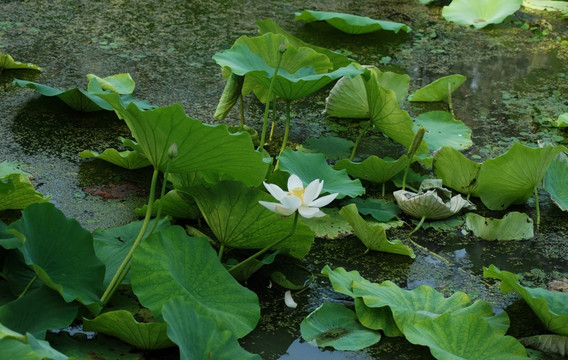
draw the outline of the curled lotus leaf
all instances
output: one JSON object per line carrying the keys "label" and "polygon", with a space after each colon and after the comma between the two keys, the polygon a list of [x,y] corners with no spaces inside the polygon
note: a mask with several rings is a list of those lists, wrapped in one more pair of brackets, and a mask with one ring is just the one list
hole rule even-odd
{"label": "curled lotus leaf", "polygon": [[450,191],[441,187],[441,180],[437,179],[432,179],[437,181],[431,183],[426,180],[422,183],[418,193],[403,190],[399,190],[393,193],[399,207],[406,213],[417,218],[423,218],[436,220],[447,218],[456,214],[464,208],[471,210],[477,209],[474,204],[458,195],[452,197]]}
{"label": "curled lotus leaf", "polygon": [[448,21],[454,22],[459,25],[468,26],[473,26],[477,29],[482,28],[490,24],[500,24],[508,16],[516,12],[523,4],[523,0],[453,0],[449,6],[444,6],[442,10],[443,17]]}
{"label": "curled lotus leaf", "polygon": [[9,69],[28,69],[42,71],[37,65],[29,63],[25,63],[17,61],[14,60],[13,57],[7,54],[2,54],[2,52],[0,52],[0,71],[1,73],[3,69],[11,70]]}
{"label": "curled lotus leaf", "polygon": [[402,30],[408,33],[412,30],[410,27],[404,24],[390,21],[376,20],[368,17],[342,13],[307,10],[304,10],[300,13],[295,13],[296,20],[302,20],[308,23],[318,21],[324,21],[335,28],[346,33],[355,35],[368,33],[380,30],[384,30],[393,31],[397,33]]}

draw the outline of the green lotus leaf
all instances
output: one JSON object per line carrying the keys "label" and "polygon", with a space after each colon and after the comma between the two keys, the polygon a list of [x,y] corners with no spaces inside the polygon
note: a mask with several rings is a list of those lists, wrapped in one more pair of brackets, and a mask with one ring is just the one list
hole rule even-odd
{"label": "green lotus leaf", "polygon": [[140,349],[160,349],[170,347],[174,345],[167,335],[167,324],[163,322],[156,322],[142,323],[135,320],[133,314],[125,310],[117,310],[104,313],[91,320],[89,319],[83,319],[83,329],[86,331],[92,331],[105,334],[119,338],[119,339]]}
{"label": "green lotus leaf", "polygon": [[[449,190],[442,188],[440,179],[432,179],[430,180],[425,180],[421,185],[418,193],[402,190],[395,191],[393,194],[398,205],[404,212],[416,218],[423,218],[436,220],[450,217],[460,212],[463,208],[473,210],[475,209],[475,205],[458,195],[452,197]],[[430,183],[434,185],[425,185]]]}
{"label": "green lotus leaf", "polygon": [[565,305],[568,304],[568,293],[558,292],[552,292],[542,288],[530,288],[520,285],[515,274],[506,271],[502,271],[493,265],[482,269],[485,277],[497,279],[501,280],[500,287],[503,294],[513,291],[520,295],[531,308],[547,329],[559,335],[568,336],[568,307]]}
{"label": "green lotus leaf", "polygon": [[559,115],[557,120],[554,122],[554,126],[561,128],[563,128],[568,127],[568,113],[564,113]]}
{"label": "green lotus leaf", "polygon": [[181,227],[173,226],[165,230],[153,234],[136,249],[133,256],[131,270],[131,279],[132,287],[141,304],[150,309],[157,320],[162,320],[162,306],[171,298],[180,296],[194,308],[197,313],[214,321],[219,330],[229,330],[237,339],[247,334],[255,328],[260,316],[258,298],[255,293],[243,287],[230,275],[219,261],[216,254],[206,239],[189,237]]}
{"label": "green lotus leaf", "polygon": [[335,136],[327,136],[325,137],[316,137],[308,138],[298,149],[304,152],[310,153],[319,152],[324,154],[328,160],[337,160],[349,156],[354,145],[352,141],[347,139]]}
{"label": "green lotus leaf", "polygon": [[508,16],[514,14],[521,6],[524,0],[453,0],[449,6],[444,6],[442,10],[442,16],[448,21],[454,22],[459,25],[468,26],[472,25],[477,29],[482,28],[490,24],[500,24]]}
{"label": "green lotus leaf", "polygon": [[530,9],[544,11],[568,11],[568,1],[561,1],[555,0],[557,1],[545,0],[523,0],[522,5],[524,7]]}
{"label": "green lotus leaf", "polygon": [[[283,237],[289,234],[293,221],[292,217],[285,218],[268,210],[259,204],[259,200],[275,202],[276,200],[270,195],[257,189],[247,187],[242,183],[234,181],[223,181],[208,189],[204,187],[195,187],[189,190],[200,208],[202,214],[218,241],[223,245],[234,248],[251,249],[261,249]],[[291,237],[278,245],[274,249],[287,249],[292,256],[300,258],[307,254],[314,240],[314,235],[308,227],[300,223]]]}
{"label": "green lotus leaf", "polygon": [[214,321],[210,318],[198,312],[190,302],[183,298],[172,298],[163,305],[163,316],[168,325],[167,328],[168,336],[180,347],[180,360],[204,359],[233,360],[237,359],[241,360],[261,360],[260,356],[248,352],[241,348],[235,335],[226,330],[219,330]]}
{"label": "green lotus leaf", "polygon": [[481,164],[475,162],[470,160],[457,150],[451,147],[445,146],[435,151],[433,159],[433,170],[436,177],[443,180],[444,185],[457,191],[464,194],[478,196],[478,187],[479,183],[477,180],[480,170]]}
{"label": "green lotus leaf", "polygon": [[371,215],[375,219],[380,222],[388,222],[397,216],[401,209],[393,202],[382,199],[367,198],[367,199],[356,198],[348,201],[348,202],[356,205],[358,212],[364,215]]}
{"label": "green lotus leaf", "polygon": [[531,148],[515,142],[512,147],[504,154],[493,159],[486,160],[481,166],[478,180],[479,184],[478,189],[479,195],[483,203],[491,210],[504,210],[511,204],[522,204],[528,200],[542,180],[550,164],[558,153],[567,150],[562,146],[547,146],[540,148]]}
{"label": "green lotus leaf", "polygon": [[43,286],[27,293],[22,297],[0,306],[0,323],[15,331],[22,333],[30,333],[37,338],[41,339],[45,338],[46,330],[65,328],[71,324],[77,315],[78,307],[76,303],[65,303],[59,294],[45,286]]}
{"label": "green lotus leaf", "polygon": [[334,169],[338,170],[345,169],[349,175],[360,179],[380,184],[386,183],[399,173],[405,169],[408,164],[408,156],[404,154],[396,160],[382,159],[374,155],[370,156],[363,161],[359,163],[346,159],[339,160],[334,166]]}
{"label": "green lotus leaf", "polygon": [[[163,197],[155,201],[152,210],[152,216],[156,216],[159,206],[162,206],[161,213],[164,216],[170,216],[179,219],[191,219],[195,220],[201,218],[200,210],[194,200],[189,196],[176,189],[174,189],[165,194]],[[145,216],[147,209],[147,205],[144,205],[140,208],[136,208],[135,211],[136,215],[141,216]]]}
{"label": "green lotus leaf", "polygon": [[[386,89],[379,85],[378,75],[374,72],[370,72],[370,77],[365,83],[371,121],[376,128],[395,141],[409,148],[414,138],[413,122],[407,112],[400,109],[397,100],[395,92],[389,89]],[[425,142],[422,142],[417,153],[427,152],[427,146]]]}
{"label": "green lotus leaf", "polygon": [[0,332],[2,336],[0,339],[0,356],[4,359],[42,360],[48,359],[51,360],[68,360],[70,358],[51,347],[49,343],[46,341],[36,339],[32,334],[28,333],[25,336],[11,331],[2,325],[0,323]]}
{"label": "green lotus leaf", "polygon": [[426,129],[424,140],[427,143],[430,150],[435,150],[444,146],[448,146],[458,150],[465,150],[473,145],[471,138],[472,130],[461,121],[454,119],[451,113],[443,111],[433,111],[420,114],[415,120],[415,131],[420,125]]}
{"label": "green lotus leaf", "polygon": [[359,238],[368,249],[378,251],[406,255],[415,258],[413,250],[398,240],[389,241],[386,236],[384,227],[377,225],[371,226],[359,215],[356,204],[351,204],[344,207],[340,210],[340,215],[344,217],[350,224],[353,227],[355,235]]}
{"label": "green lotus leaf", "polygon": [[142,168],[151,165],[147,158],[143,154],[136,151],[119,151],[115,149],[111,148],[107,148],[100,155],[97,151],[84,150],[78,154],[82,159],[95,158],[100,159],[109,162],[113,164],[130,170]]}
{"label": "green lotus leaf", "polygon": [[6,249],[13,249],[20,248],[24,244],[25,240],[24,236],[18,232],[12,229],[8,229],[7,225],[0,220],[0,246]]}
{"label": "green lotus leaf", "polygon": [[[144,221],[136,221],[125,225],[101,229],[97,229],[92,233],[94,250],[97,256],[105,265],[106,270],[103,284],[106,289],[124,259],[130,250],[142,227]],[[162,218],[158,223],[154,231],[160,231],[165,229],[171,225],[167,218]],[[154,218],[149,224],[147,231],[145,233],[146,237],[156,220]],[[130,283],[130,279],[128,275],[122,283]]]}
{"label": "green lotus leaf", "polygon": [[269,18],[255,23],[259,29],[259,34],[262,35],[267,33],[271,33],[283,35],[290,46],[298,48],[303,47],[309,47],[317,52],[327,56],[332,63],[334,71],[342,67],[349,66],[353,61],[344,56],[339,53],[326,48],[320,47],[306,43],[300,39],[295,37],[281,28],[279,25]]}
{"label": "green lotus leaf", "polygon": [[337,303],[325,302],[305,318],[300,325],[300,329],[302,337],[305,341],[315,341],[317,345],[323,347],[327,346],[332,347],[337,350],[347,350],[356,351],[375,344],[380,340],[381,336],[379,332],[368,329],[361,325],[357,320],[356,314],[342,305]]}
{"label": "green lotus leaf", "polygon": [[132,94],[135,88],[135,84],[129,73],[123,73],[121,74],[117,74],[103,78],[97,76],[93,74],[87,74],[86,76],[89,81],[88,87],[87,88],[90,93],[91,91],[91,84],[96,81],[102,90],[109,90],[119,94]]}
{"label": "green lotus leaf", "polygon": [[440,78],[427,85],[411,94],[408,101],[415,102],[434,102],[441,101],[445,99],[465,82],[466,78],[465,76],[459,74],[455,74]]}
{"label": "green lotus leaf", "polygon": [[326,214],[326,216],[320,217],[305,218],[301,217],[300,220],[303,224],[308,226],[314,233],[316,238],[337,239],[352,234],[353,230],[347,221],[339,215],[339,209],[335,208],[324,208],[319,209]]}
{"label": "green lotus leaf", "polygon": [[20,169],[18,167],[17,163],[2,161],[0,164],[0,211],[8,209],[23,209],[33,203],[48,202],[51,196],[45,196],[35,190],[29,179],[31,175]]}
{"label": "green lotus leaf", "polygon": [[213,126],[204,124],[200,121],[188,117],[181,106],[177,104],[152,110],[142,111],[132,104],[125,109],[116,94],[105,94],[100,96],[110,103],[118,114],[126,122],[144,154],[155,168],[165,171],[169,160],[168,151],[172,144],[177,144],[179,155],[170,161],[169,171],[173,173],[182,173],[196,171],[230,176],[243,182],[248,185],[256,186],[262,182],[268,166],[262,159],[262,154],[255,151],[250,137],[247,133],[231,134],[227,131],[226,125],[219,125]]}
{"label": "green lotus leaf", "polygon": [[12,83],[21,87],[25,87],[37,90],[42,95],[50,97],[55,95],[69,106],[75,110],[83,112],[91,112],[103,110],[112,110],[112,107],[102,99],[96,95],[82,89],[76,88],[65,90],[60,90],[38,83],[16,79]]}
{"label": "green lotus leaf", "polygon": [[338,193],[337,200],[348,196],[353,198],[363,194],[365,190],[361,185],[360,179],[351,180],[347,174],[346,170],[335,170],[329,166],[323,154],[308,154],[298,151],[287,149],[279,156],[279,169],[290,174],[295,174],[301,179],[305,186],[316,179],[324,181],[322,193]]}
{"label": "green lotus leaf", "polygon": [[349,14],[332,12],[328,12],[308,10],[304,10],[300,13],[295,13],[296,20],[301,20],[307,23],[318,21],[325,21],[332,26],[348,34],[364,34],[380,30],[393,31],[397,33],[402,30],[408,33],[412,30],[407,25],[390,21],[377,20],[367,17]]}
{"label": "green lotus leaf", "polygon": [[568,336],[554,335],[549,334],[545,335],[539,335],[527,337],[519,339],[519,340],[524,346],[532,348],[537,349],[543,352],[550,352],[558,354],[561,356],[566,356],[568,353]]}
{"label": "green lotus leaf", "polygon": [[546,173],[544,179],[544,188],[550,195],[555,204],[563,211],[568,211],[568,188],[566,185],[566,179],[568,179],[568,156],[564,153],[560,153],[555,156]]}
{"label": "green lotus leaf", "polygon": [[[328,57],[307,47],[296,48],[288,46],[286,52],[282,55],[282,59],[278,73],[275,79],[272,91],[277,96],[287,101],[295,100],[306,96],[318,90],[332,81],[344,76],[352,77],[363,73],[364,69],[359,69],[353,64],[328,72],[334,67]],[[277,34],[268,33],[258,37],[250,38],[245,36],[238,39],[232,48],[216,54],[212,57],[220,66],[229,67],[235,75],[252,77],[265,88],[268,89],[273,76],[279,53],[279,46],[285,41],[285,37]],[[251,90],[252,86],[244,84],[243,93]]]}
{"label": "green lotus leaf", "polygon": [[490,326],[486,320],[476,314],[457,316],[446,313],[426,320],[417,322],[404,328],[404,334],[408,341],[414,344],[428,346],[433,356],[437,359],[467,359],[475,360],[496,359],[519,360],[528,360],[525,349],[519,341],[512,337],[503,335]]}
{"label": "green lotus leaf", "polygon": [[220,99],[215,112],[214,116],[216,119],[223,120],[235,104],[241,95],[242,87],[243,87],[244,77],[233,74],[235,73],[230,73],[227,79],[227,81]]}
{"label": "green lotus leaf", "polygon": [[467,213],[465,217],[466,219],[466,225],[469,230],[473,231],[474,235],[485,240],[516,240],[529,239],[534,236],[532,219],[525,214],[517,212],[512,212],[507,214],[501,219],[486,218],[480,215],[473,213]]}
{"label": "green lotus leaf", "polygon": [[28,69],[42,71],[42,69],[37,66],[37,65],[29,63],[25,63],[17,61],[14,60],[13,57],[7,54],[2,54],[2,52],[0,52],[0,73],[1,73],[3,69],[9,70],[14,69]]}
{"label": "green lotus leaf", "polygon": [[41,203],[28,206],[22,213],[22,218],[9,226],[24,235],[26,240],[21,249],[25,259],[26,264],[32,267],[39,278],[49,287],[59,292],[66,302],[77,300],[88,307],[92,312],[97,313],[100,308],[99,298],[102,293],[102,289],[105,270],[104,264],[96,257],[91,233],[84,229],[76,220],[68,218],[51,203]]}

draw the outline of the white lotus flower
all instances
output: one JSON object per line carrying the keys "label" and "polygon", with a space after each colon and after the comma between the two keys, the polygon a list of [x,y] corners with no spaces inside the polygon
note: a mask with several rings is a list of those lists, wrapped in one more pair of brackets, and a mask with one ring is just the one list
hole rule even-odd
{"label": "white lotus flower", "polygon": [[319,208],[327,205],[337,197],[338,193],[327,195],[317,199],[323,187],[324,181],[317,179],[312,181],[305,189],[300,178],[293,173],[289,178],[287,183],[288,189],[287,193],[278,186],[274,184],[268,184],[264,181],[264,185],[268,191],[279,203],[275,203],[263,201],[258,201],[261,205],[276,213],[287,216],[292,214],[297,210],[302,217],[309,218],[326,216]]}

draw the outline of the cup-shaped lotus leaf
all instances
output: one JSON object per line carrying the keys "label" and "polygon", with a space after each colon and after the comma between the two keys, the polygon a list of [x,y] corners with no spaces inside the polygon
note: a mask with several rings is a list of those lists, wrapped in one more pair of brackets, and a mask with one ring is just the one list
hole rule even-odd
{"label": "cup-shaped lotus leaf", "polygon": [[272,89],[273,94],[287,101],[295,100],[311,94],[332,81],[343,76],[352,77],[365,72],[352,64],[330,72],[333,68],[333,64],[327,56],[307,47],[295,47],[288,44],[286,37],[278,34],[268,33],[252,38],[245,36],[239,38],[231,48],[213,56],[214,60],[221,66],[230,68],[233,73],[239,76],[245,76],[242,92],[245,95],[252,91],[263,101],[267,100],[266,91],[269,87],[278,62],[281,44],[286,43],[286,50],[282,55],[282,59]]}
{"label": "cup-shaped lotus leaf", "polygon": [[451,196],[451,191],[442,187],[442,181],[439,179],[428,179],[423,182],[420,187],[418,193],[403,190],[399,190],[393,193],[399,207],[406,213],[417,218],[423,218],[435,220],[447,218],[456,214],[464,208],[470,210],[475,210],[476,208],[474,204],[467,200],[462,198],[461,195]]}

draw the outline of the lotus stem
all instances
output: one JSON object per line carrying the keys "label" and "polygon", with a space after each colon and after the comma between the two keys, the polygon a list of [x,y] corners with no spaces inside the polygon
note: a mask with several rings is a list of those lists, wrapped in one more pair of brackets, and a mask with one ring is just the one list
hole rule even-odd
{"label": "lotus stem", "polygon": [[158,175],[159,175],[159,170],[155,166],[152,178],[148,204],[144,221],[138,235],[133,244],[130,250],[121,264],[107,287],[100,300],[103,306],[108,302],[128,272],[129,270],[129,264],[134,251],[142,240],[150,222],[155,195]]}
{"label": "lotus stem", "polygon": [[[159,222],[163,205],[163,201],[160,201],[158,205],[157,213],[155,219],[155,221],[152,227],[147,236],[148,237],[151,235],[156,228]],[[167,163],[166,170],[164,174],[164,178],[161,190],[160,199],[163,199],[165,195],[165,191],[168,177],[171,159],[169,159]]]}
{"label": "lotus stem", "polygon": [[539,231],[540,221],[540,211],[538,193],[537,186],[535,186],[534,189],[535,202],[536,210],[536,222],[537,232]]}
{"label": "lotus stem", "polygon": [[409,148],[407,153],[408,159],[408,163],[404,173],[402,185],[402,190],[405,190],[407,176],[411,165],[413,161],[414,156],[421,144],[426,130],[422,127],[420,127],[414,136],[411,144]]}
{"label": "lotus stem", "polygon": [[276,118],[277,102],[276,97],[273,101],[273,106],[272,119],[271,128],[269,136],[269,141],[272,141],[273,134],[275,126]]}
{"label": "lotus stem", "polygon": [[239,94],[240,106],[240,113],[241,127],[244,131],[245,126],[244,109],[244,99],[241,92],[240,96]]}
{"label": "lotus stem", "polygon": [[223,254],[224,250],[224,246],[225,245],[221,244],[219,249],[218,256],[219,261],[223,260],[222,259]]}
{"label": "lotus stem", "polygon": [[28,291],[33,284],[38,278],[37,273],[28,283],[25,288],[24,288],[22,292],[17,298],[18,299],[22,298]]}
{"label": "lotus stem", "polygon": [[270,106],[270,102],[272,95],[272,91],[275,80],[282,60],[283,52],[279,52],[277,64],[269,86],[265,107],[264,117],[263,122],[263,126],[259,146],[257,150],[258,151],[262,152],[264,145],[266,134],[268,119],[268,114]]}
{"label": "lotus stem", "polygon": [[452,101],[451,83],[448,83],[448,102],[450,113],[451,113],[453,118],[455,118],[455,115],[453,110]]}
{"label": "lotus stem", "polygon": [[228,269],[229,272],[232,273],[250,262],[259,256],[270,250],[270,249],[291,237],[294,233],[296,229],[298,218],[298,213],[296,210],[294,217],[292,228],[289,234],[286,235],[280,239],[275,241],[256,253],[234,266]]}
{"label": "lotus stem", "polygon": [[383,183],[382,185],[382,189],[381,194],[383,198],[385,197],[385,193],[386,183]]}
{"label": "lotus stem", "polygon": [[[289,135],[290,125],[290,111],[291,103],[290,101],[286,101],[286,122],[284,136],[282,141],[282,145],[279,154],[280,155],[283,153],[286,148]],[[278,159],[274,170],[276,171],[278,169],[279,163],[279,159]]]}
{"label": "lotus stem", "polygon": [[369,121],[366,126],[362,129],[355,142],[354,147],[350,156],[349,160],[352,161],[356,153],[357,148],[361,140],[364,135],[372,125],[373,125],[371,121]]}
{"label": "lotus stem", "polygon": [[425,247],[422,246],[411,239],[409,237],[409,241],[415,246],[421,250],[426,252],[431,255],[443,261],[448,264],[451,264],[450,261],[440,255],[436,253],[431,251]]}
{"label": "lotus stem", "polygon": [[422,217],[417,226],[408,234],[409,236],[416,232],[422,225],[424,222],[426,218],[426,216],[422,216]]}

